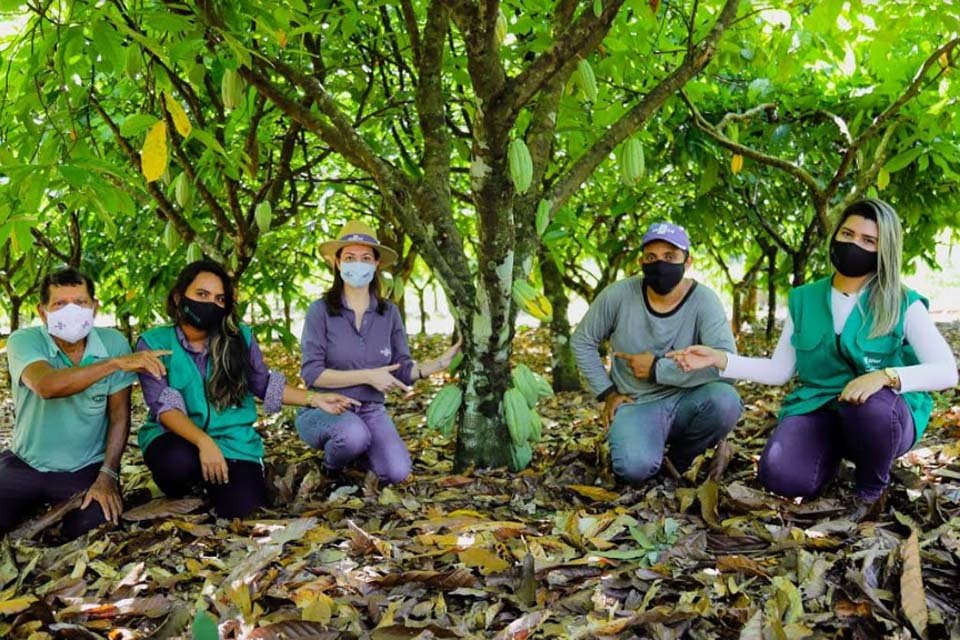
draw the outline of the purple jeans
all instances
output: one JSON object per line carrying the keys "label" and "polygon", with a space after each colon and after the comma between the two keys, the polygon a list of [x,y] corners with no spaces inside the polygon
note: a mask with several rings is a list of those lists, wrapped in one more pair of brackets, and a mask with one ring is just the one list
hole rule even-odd
{"label": "purple jeans", "polygon": [[888,483],[893,462],[913,446],[916,436],[914,422],[908,406],[900,395],[884,387],[872,396],[862,406],[841,402],[836,409],[823,408],[807,414],[786,417],[777,427],[769,439],[760,459],[758,476],[761,483],[771,492],[788,497],[808,497],[818,495],[824,485],[836,475],[841,459],[850,459],[855,465],[856,494],[865,500],[874,500],[880,497]]}
{"label": "purple jeans", "polygon": [[378,402],[364,402],[360,407],[339,415],[330,414],[320,409],[306,408],[299,411],[295,423],[301,437],[311,448],[324,450],[324,462],[328,468],[338,471],[361,457],[362,466],[373,471],[383,483],[393,484],[404,481],[411,473],[411,457],[383,404]]}
{"label": "purple jeans", "polygon": [[[11,451],[0,452],[0,537],[40,511],[45,506],[65,501],[78,492],[88,490],[98,476],[101,463],[96,463],[72,472],[45,472],[34,469]],[[62,523],[62,533],[66,538],[73,539],[106,521],[98,502],[94,501],[85,509],[78,509],[66,515]]]}

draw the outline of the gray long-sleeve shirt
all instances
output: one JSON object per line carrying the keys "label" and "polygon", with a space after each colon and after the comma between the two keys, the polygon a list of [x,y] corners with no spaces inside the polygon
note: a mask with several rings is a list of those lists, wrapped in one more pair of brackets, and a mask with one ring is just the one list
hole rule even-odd
{"label": "gray long-sleeve shirt", "polygon": [[718,296],[708,287],[694,283],[685,298],[670,313],[662,314],[651,309],[644,294],[642,277],[636,276],[613,283],[599,294],[578,326],[572,338],[572,344],[579,368],[594,393],[598,396],[613,385],[619,393],[632,396],[637,403],[649,402],[668,397],[683,388],[695,387],[720,378],[715,368],[685,373],[669,358],[656,361],[655,382],[637,379],[628,362],[614,357],[609,375],[599,355],[599,344],[610,337],[612,351],[632,354],[649,352],[657,356],[695,344],[702,344],[731,353],[736,353],[735,339]]}

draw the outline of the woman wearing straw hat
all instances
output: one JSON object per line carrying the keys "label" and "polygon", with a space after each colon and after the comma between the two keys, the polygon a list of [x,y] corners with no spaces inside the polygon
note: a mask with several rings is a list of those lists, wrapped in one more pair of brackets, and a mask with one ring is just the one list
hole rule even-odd
{"label": "woman wearing straw hat", "polygon": [[447,368],[460,347],[460,340],[434,360],[418,363],[411,359],[404,326],[398,308],[380,295],[380,284],[376,272],[397,262],[397,252],[379,243],[375,231],[365,223],[353,220],[344,226],[337,239],[320,244],[320,254],[334,270],[334,285],[309,307],[301,341],[302,357],[301,375],[309,388],[322,392],[335,391],[360,402],[360,406],[336,416],[321,409],[305,408],[298,413],[296,424],[299,434],[309,446],[324,450],[324,467],[328,476],[334,476],[352,462],[358,459],[384,483],[402,482],[411,472],[411,461],[409,453],[384,407],[385,393],[395,390],[409,391],[413,382]]}

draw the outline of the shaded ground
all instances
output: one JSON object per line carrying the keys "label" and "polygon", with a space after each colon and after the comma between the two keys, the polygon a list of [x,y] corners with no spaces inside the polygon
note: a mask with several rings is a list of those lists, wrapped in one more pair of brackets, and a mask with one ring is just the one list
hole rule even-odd
{"label": "shaded ground", "polygon": [[[392,400],[392,412],[414,455],[415,479],[401,486],[380,489],[357,473],[351,484],[333,490],[319,474],[317,456],[301,445],[292,426],[292,410],[262,423],[277,506],[255,521],[216,522],[193,502],[145,504],[156,490],[132,447],[123,470],[129,519],[121,526],[58,547],[50,530],[37,541],[0,542],[0,638],[189,637],[197,610],[209,610],[224,637],[286,638],[631,637],[646,638],[960,637],[960,466],[957,462],[960,402],[955,390],[939,396],[935,417],[922,444],[899,463],[887,511],[879,523],[857,526],[841,517],[850,489],[849,469],[823,500],[798,506],[759,492],[754,473],[755,461],[771,427],[782,391],[742,385],[747,411],[736,432],[725,471],[712,480],[713,451],[680,480],[662,477],[634,490],[614,485],[593,400],[587,394],[567,393],[544,402],[545,433],[531,469],[516,475],[501,471],[452,474],[452,442],[424,428],[422,416],[434,390],[422,383],[414,397]],[[543,371],[549,352],[543,335],[529,331],[519,337],[518,356],[536,370]],[[296,357],[271,348],[267,359],[293,375]],[[441,346],[435,338],[415,345],[415,352],[436,354]],[[0,420],[7,426],[11,416],[6,390]],[[948,330],[955,352],[960,341],[956,324]],[[744,352],[760,353],[761,345],[745,344]],[[205,637],[202,617],[194,632]]]}

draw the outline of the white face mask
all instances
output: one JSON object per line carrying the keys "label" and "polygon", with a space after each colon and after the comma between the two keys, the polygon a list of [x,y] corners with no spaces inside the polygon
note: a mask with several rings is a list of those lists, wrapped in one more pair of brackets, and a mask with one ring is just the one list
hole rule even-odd
{"label": "white face mask", "polygon": [[47,312],[47,327],[50,334],[72,344],[84,339],[89,334],[93,327],[94,311],[93,307],[83,307],[71,303],[57,310]]}

